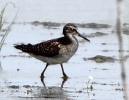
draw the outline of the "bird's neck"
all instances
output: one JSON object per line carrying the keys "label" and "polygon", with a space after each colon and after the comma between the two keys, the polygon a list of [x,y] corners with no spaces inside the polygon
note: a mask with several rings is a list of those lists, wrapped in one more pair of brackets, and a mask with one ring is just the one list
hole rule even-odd
{"label": "bird's neck", "polygon": [[78,41],[75,36],[70,33],[66,34],[65,33],[65,37],[72,41],[73,42],[77,42],[78,44]]}

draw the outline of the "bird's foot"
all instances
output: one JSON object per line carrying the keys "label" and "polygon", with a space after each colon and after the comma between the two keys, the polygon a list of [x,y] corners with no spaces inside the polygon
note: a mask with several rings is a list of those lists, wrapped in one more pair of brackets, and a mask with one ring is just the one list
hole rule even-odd
{"label": "bird's foot", "polygon": [[43,81],[45,77],[42,73],[40,77],[41,81]]}
{"label": "bird's foot", "polygon": [[68,78],[69,77],[65,74],[66,75],[63,75],[62,79],[66,81]]}
{"label": "bird's foot", "polygon": [[41,80],[41,82],[44,82],[44,77],[42,77]]}

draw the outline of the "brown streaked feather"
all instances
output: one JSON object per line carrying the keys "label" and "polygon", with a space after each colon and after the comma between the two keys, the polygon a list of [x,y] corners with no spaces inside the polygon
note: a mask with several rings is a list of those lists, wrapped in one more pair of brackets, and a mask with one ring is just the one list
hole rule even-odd
{"label": "brown streaked feather", "polygon": [[31,53],[35,55],[46,56],[47,57],[51,57],[55,56],[59,54],[59,50],[60,50],[59,44],[62,45],[67,45],[73,42],[68,38],[64,37],[61,37],[61,38],[50,40],[48,40],[48,41],[33,45],[31,44],[26,44],[28,45],[23,44],[14,46],[16,48],[22,50],[22,51],[27,53]]}

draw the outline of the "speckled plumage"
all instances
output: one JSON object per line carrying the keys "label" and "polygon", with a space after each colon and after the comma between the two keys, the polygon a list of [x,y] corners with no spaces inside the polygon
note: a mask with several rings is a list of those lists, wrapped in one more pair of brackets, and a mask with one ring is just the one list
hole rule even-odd
{"label": "speckled plumage", "polygon": [[74,55],[78,48],[78,42],[76,38],[75,39],[74,35],[77,35],[89,41],[88,39],[84,37],[80,34],[78,33],[77,28],[74,24],[69,23],[64,26],[63,31],[64,37],[59,38],[50,40],[43,42],[33,45],[29,43],[30,44],[24,45],[26,44],[17,45],[13,46],[16,48],[22,50],[22,51],[27,53],[34,57],[35,57],[35,58],[47,63],[45,68],[42,73],[41,76],[42,78],[44,75],[44,73],[48,65],[53,64],[61,64],[62,72],[64,76],[64,77],[68,77],[67,76],[64,71],[63,66],[62,64],[66,62]]}

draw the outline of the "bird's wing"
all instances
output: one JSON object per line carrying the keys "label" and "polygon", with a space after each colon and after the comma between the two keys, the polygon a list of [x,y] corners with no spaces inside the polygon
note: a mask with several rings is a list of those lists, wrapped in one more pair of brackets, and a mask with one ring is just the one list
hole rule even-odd
{"label": "bird's wing", "polygon": [[32,52],[30,52],[36,55],[40,55],[50,57],[55,56],[59,54],[60,47],[59,46],[59,42],[58,42],[55,40],[51,40],[49,41],[43,42],[32,46]]}
{"label": "bird's wing", "polygon": [[16,45],[14,47],[23,51],[24,52],[36,55],[39,55],[49,57],[55,56],[59,54],[59,53],[63,53],[67,52],[67,47],[65,46],[71,43],[71,40],[67,38],[63,37],[59,38],[51,40],[50,40],[43,42],[33,45],[29,43],[30,44],[24,45],[26,44]]}

